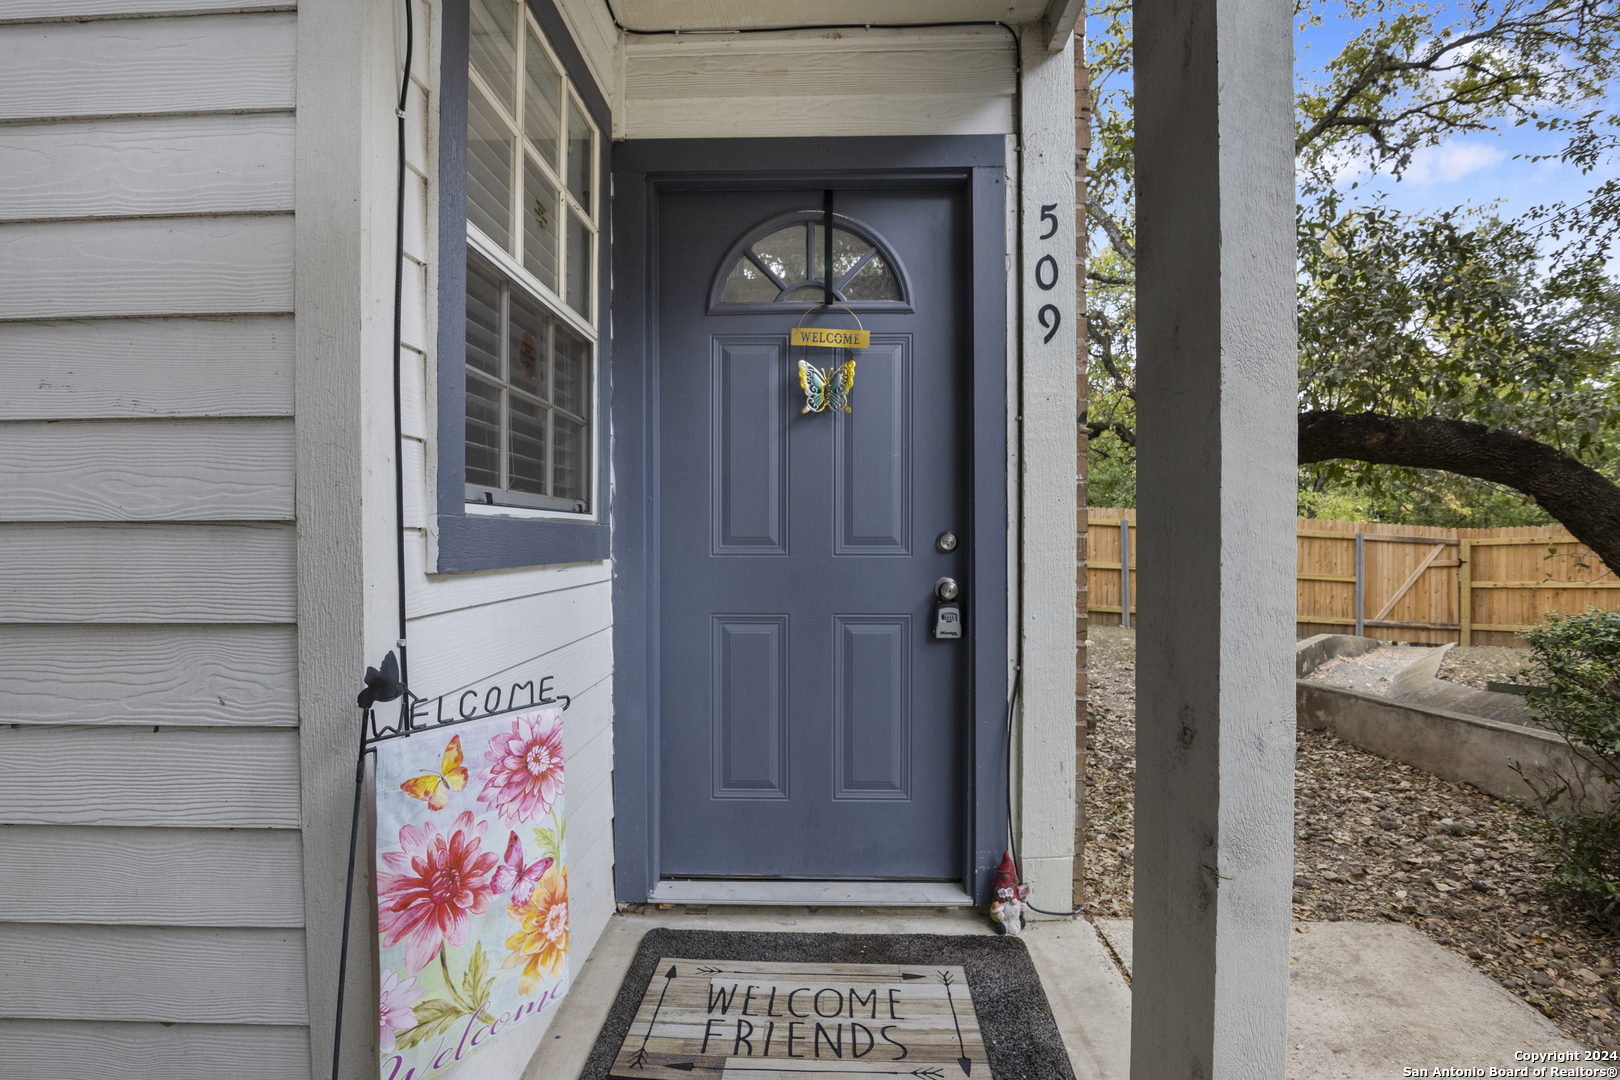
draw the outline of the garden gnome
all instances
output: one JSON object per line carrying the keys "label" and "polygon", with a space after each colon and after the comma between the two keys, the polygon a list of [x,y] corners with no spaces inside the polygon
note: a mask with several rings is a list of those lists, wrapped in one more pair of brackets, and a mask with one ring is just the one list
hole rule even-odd
{"label": "garden gnome", "polygon": [[1006,852],[998,868],[995,885],[994,900],[991,906],[990,915],[998,934],[1019,935],[1024,925],[1023,909],[1025,900],[1031,892],[1031,886],[1017,884],[1015,865],[1010,852]]}

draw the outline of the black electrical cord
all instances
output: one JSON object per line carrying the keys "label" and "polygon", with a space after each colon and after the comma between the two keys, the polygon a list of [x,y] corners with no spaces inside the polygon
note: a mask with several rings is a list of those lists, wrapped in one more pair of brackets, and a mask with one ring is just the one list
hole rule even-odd
{"label": "black electrical cord", "polygon": [[1018,38],[1013,28],[998,20],[968,20],[909,23],[832,23],[779,26],[731,28],[696,28],[684,30],[639,30],[627,27],[619,19],[613,7],[612,0],[604,0],[604,5],[615,28],[625,33],[640,36],[665,36],[725,34],[778,33],[798,31],[880,29],[909,30],[934,28],[994,26],[1005,30],[1012,39],[1016,50]]}
{"label": "black electrical cord", "polygon": [[408,685],[407,648],[406,571],[402,410],[402,324],[405,192],[406,178],[406,109],[411,76],[413,44],[413,20],[411,0],[403,0],[405,15],[405,45],[404,62],[397,107],[397,171],[395,271],[393,325],[393,384],[396,532],[398,648],[401,683]]}
{"label": "black electrical cord", "polygon": [[[1012,722],[1014,706],[1020,695],[1022,674],[1021,667],[1015,675],[1013,687],[1008,701],[1006,723],[1004,735],[1008,766],[1009,780],[1006,791],[1009,852],[1012,856],[1016,875],[1018,871],[1019,863],[1016,844],[1016,831],[1013,826],[1013,811],[1011,775]],[[1045,915],[1061,917],[1072,917],[1083,913],[1083,908],[1076,908],[1069,911],[1051,911],[1041,908],[1026,900],[1023,905],[1030,910]]]}

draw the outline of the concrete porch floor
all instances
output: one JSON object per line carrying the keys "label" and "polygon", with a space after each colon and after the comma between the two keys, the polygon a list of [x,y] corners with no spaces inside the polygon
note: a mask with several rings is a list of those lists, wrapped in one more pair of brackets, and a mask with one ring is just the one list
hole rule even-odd
{"label": "concrete porch floor", "polygon": [[[1389,923],[1311,923],[1309,933],[1292,932],[1288,1080],[1379,1080],[1406,1075],[1405,1069],[1523,1066],[1514,1053],[1584,1051],[1541,1015],[1455,956],[1409,928]],[[816,933],[991,934],[987,920],[970,909],[831,909],[726,907],[702,913],[640,909],[615,915],[590,956],[576,968],[573,984],[524,1074],[524,1080],[577,1080],[644,933],[655,928]],[[1076,918],[1031,924],[1024,934],[1078,1080],[1129,1080],[1130,988],[1114,957],[1131,969],[1131,921],[1100,919],[1097,925]]]}

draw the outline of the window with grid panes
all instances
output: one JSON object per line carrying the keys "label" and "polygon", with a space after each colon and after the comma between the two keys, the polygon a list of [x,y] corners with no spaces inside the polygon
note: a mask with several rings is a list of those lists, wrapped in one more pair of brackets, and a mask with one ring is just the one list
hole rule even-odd
{"label": "window with grid panes", "polygon": [[597,164],[599,134],[528,9],[520,0],[470,0],[467,152],[466,483],[468,501],[579,513],[590,513],[594,483],[592,391],[596,350]]}

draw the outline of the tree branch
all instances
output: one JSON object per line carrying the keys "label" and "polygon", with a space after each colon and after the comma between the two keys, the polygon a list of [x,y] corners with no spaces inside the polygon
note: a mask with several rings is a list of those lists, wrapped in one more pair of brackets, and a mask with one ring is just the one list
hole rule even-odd
{"label": "tree branch", "polygon": [[1125,237],[1119,225],[1093,201],[1088,198],[1085,203],[1087,217],[1104,230],[1114,250],[1134,267],[1136,263],[1136,253],[1134,247]]}
{"label": "tree branch", "polygon": [[1089,327],[1095,327],[1089,338],[1097,347],[1098,357],[1102,365],[1114,382],[1116,391],[1132,400],[1136,400],[1136,392],[1133,384],[1127,382],[1114,360],[1112,350],[1115,327],[1105,315],[1087,313],[1085,317]]}
{"label": "tree branch", "polygon": [[1137,445],[1135,430],[1124,424],[1116,422],[1108,422],[1096,423],[1087,421],[1083,415],[1080,420],[1087,428],[1088,439],[1096,439],[1106,432],[1113,431],[1123,443],[1133,448]]}
{"label": "tree branch", "polygon": [[1611,568],[1620,569],[1620,488],[1595,470],[1551,445],[1470,422],[1434,417],[1412,419],[1372,413],[1346,414],[1330,410],[1301,414],[1298,423],[1298,452],[1301,465],[1338,458],[1374,463],[1443,470],[1508,486],[1531,498]]}

